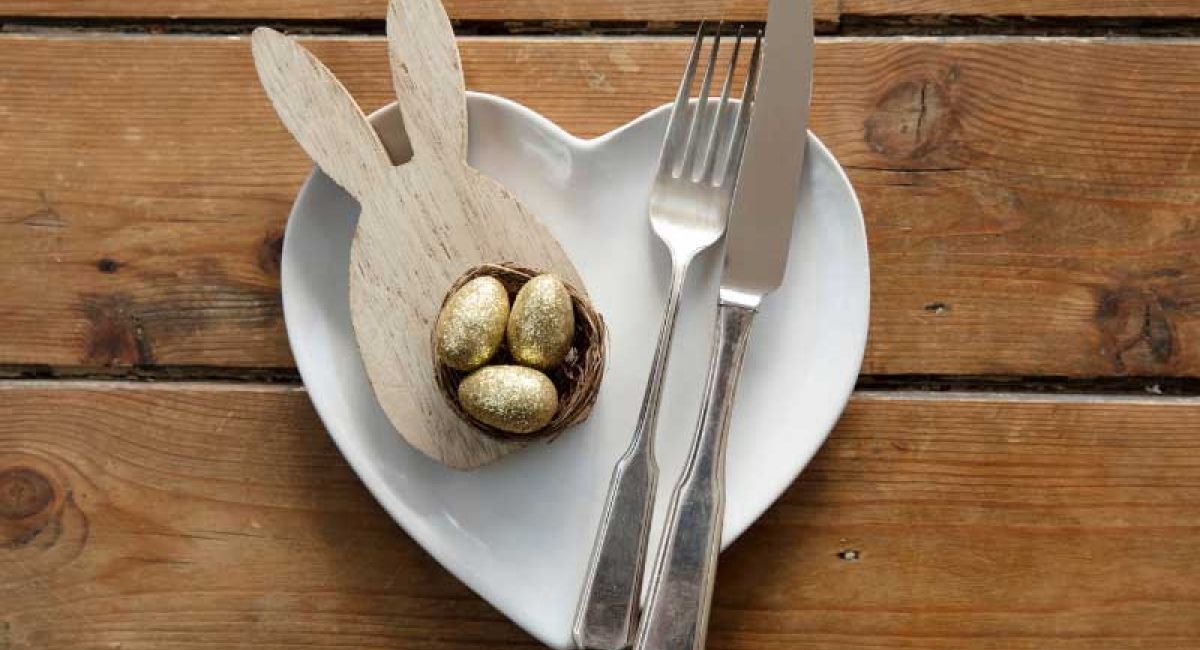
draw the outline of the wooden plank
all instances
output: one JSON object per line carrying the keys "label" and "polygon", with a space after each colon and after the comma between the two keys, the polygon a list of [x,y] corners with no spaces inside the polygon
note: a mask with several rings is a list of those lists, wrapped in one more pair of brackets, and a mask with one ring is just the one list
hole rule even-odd
{"label": "wooden plank", "polygon": [[[119,0],[6,0],[3,13],[9,15],[73,17],[299,19],[316,20],[383,20],[388,0],[173,0],[150,3],[132,3]],[[716,19],[758,21],[765,19],[766,0],[629,0],[611,1],[581,0],[443,0],[448,12],[456,20],[617,21],[687,22]],[[838,0],[814,0],[814,13],[818,22],[837,22]]]}
{"label": "wooden plank", "polygon": [[[335,20],[383,20],[387,0],[167,0],[150,3],[115,0],[5,0],[3,14],[12,16],[154,18],[188,19],[207,18]],[[670,22],[715,19],[759,21],[765,19],[766,0],[631,0],[609,1],[583,0],[444,0],[448,11],[457,20],[642,21]],[[841,15],[898,16],[955,15],[960,16],[1104,17],[1182,18],[1200,16],[1200,7],[1191,0],[814,0],[814,10],[819,23],[836,23]]]}
{"label": "wooden plank", "polygon": [[[1115,41],[1067,39],[866,39],[823,40],[818,47],[813,127],[848,168],[866,210],[873,257],[873,328],[865,369],[872,373],[1197,376],[1200,369],[1200,235],[1193,209],[1200,195],[1200,117],[1190,101],[1200,81],[1200,44],[1192,41]],[[277,367],[290,365],[276,292],[282,222],[308,164],[260,93],[245,40],[165,37],[87,38],[0,37],[0,187],[0,363],[93,367],[139,363]],[[461,41],[468,86],[519,100],[579,135],[597,135],[669,100],[686,43],[680,39],[472,39]],[[310,43],[371,110],[392,97],[383,44],[379,39],[321,39]]]}
{"label": "wooden plank", "polygon": [[1128,0],[841,0],[841,15],[894,16],[1006,16],[1029,17],[1121,17],[1182,18],[1200,15],[1200,6],[1193,0],[1152,0],[1148,1]]}
{"label": "wooden plank", "polygon": [[[731,650],[891,648],[1042,650],[1191,649],[1200,633],[1200,399],[1042,398],[966,395],[863,394],[856,397],[831,440],[798,482],[722,559],[709,647]],[[303,648],[537,648],[531,640],[431,561],[375,504],[339,457],[298,388],[13,382],[0,384],[0,646],[52,650],[82,647],[167,650],[220,647]]]}

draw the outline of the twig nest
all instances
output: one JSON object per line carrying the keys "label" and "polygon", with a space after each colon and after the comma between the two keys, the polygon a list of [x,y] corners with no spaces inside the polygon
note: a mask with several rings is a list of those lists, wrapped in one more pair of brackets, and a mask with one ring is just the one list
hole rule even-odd
{"label": "twig nest", "polygon": [[[433,333],[433,360],[435,379],[440,392],[458,416],[485,435],[502,440],[521,441],[550,438],[589,417],[601,383],[605,362],[606,331],[601,317],[580,293],[554,276],[517,266],[488,264],[469,269],[448,291]],[[492,347],[499,313],[506,315],[498,346]],[[451,334],[450,329],[465,335],[461,340]],[[499,300],[498,286],[503,289],[503,300]]]}

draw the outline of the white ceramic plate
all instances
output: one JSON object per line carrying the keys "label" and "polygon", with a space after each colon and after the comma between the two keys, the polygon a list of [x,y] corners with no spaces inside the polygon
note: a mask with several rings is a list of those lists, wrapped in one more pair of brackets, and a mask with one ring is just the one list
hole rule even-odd
{"label": "white ceramic plate", "polygon": [[[355,342],[348,307],[348,261],[358,204],[317,170],[300,190],[287,227],[282,264],[284,314],[295,359],[312,401],[337,445],[372,493],[401,526],[447,569],[538,639],[553,647],[569,648],[571,620],[613,464],[623,451],[635,425],[669,279],[668,258],[650,230],[645,208],[669,107],[660,108],[605,136],[584,142],[524,107],[494,96],[470,93],[470,163],[505,184],[547,223],[574,261],[610,330],[610,362],[592,418],[551,444],[539,444],[470,474],[446,469],[408,446],[391,426],[373,397]],[[733,420],[729,447],[725,546],[738,537],[796,477],[827,436],[850,395],[861,364],[868,326],[869,273],[864,224],[854,192],[833,156],[811,135],[803,193],[800,197],[786,283],[767,300],[755,324]],[[708,358],[722,250],[713,250],[698,259],[687,287],[663,401],[657,444],[661,475],[651,549],[655,548],[669,493],[685,456],[697,414]],[[398,139],[398,112],[392,105],[371,118],[387,141]]]}

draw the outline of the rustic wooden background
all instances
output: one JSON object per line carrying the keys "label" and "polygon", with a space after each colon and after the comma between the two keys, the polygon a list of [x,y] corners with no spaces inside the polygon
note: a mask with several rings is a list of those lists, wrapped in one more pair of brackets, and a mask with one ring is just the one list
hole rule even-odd
{"label": "rustic wooden background", "polygon": [[[722,560],[710,644],[716,649],[1192,650],[1200,641],[1200,40],[1200,4],[1192,0],[817,0],[820,31],[813,127],[848,168],[867,212],[874,279],[872,334],[859,392],[824,450],[789,492]],[[339,457],[308,404],[285,343],[278,291],[282,226],[309,163],[280,125],[254,79],[246,33],[261,22],[303,34],[369,110],[391,99],[382,39],[384,0],[0,0],[0,650],[268,648],[536,649],[533,641],[435,564],[386,517]],[[764,0],[447,0],[460,32],[468,86],[513,97],[581,135],[601,133],[670,98],[691,25],[702,17],[762,21]]]}

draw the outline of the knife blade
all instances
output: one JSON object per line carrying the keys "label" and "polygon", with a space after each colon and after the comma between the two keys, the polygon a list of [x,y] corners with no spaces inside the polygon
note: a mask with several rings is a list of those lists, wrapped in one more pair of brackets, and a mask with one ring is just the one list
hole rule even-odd
{"label": "knife blade", "polygon": [[721,288],[721,300],[755,309],[764,295],[779,286],[783,280],[806,150],[814,47],[812,9],[810,0],[773,0],[769,3],[764,63],[726,236],[726,256]]}
{"label": "knife blade", "polygon": [[721,285],[714,348],[697,428],[684,470],[676,483],[651,578],[647,602],[633,650],[704,650],[720,544],[725,502],[724,465],[730,419],[753,319],[764,296],[782,284],[801,184],[806,145],[813,56],[813,27],[810,0],[770,0],[765,38],[765,56],[726,238],[727,253]]}

